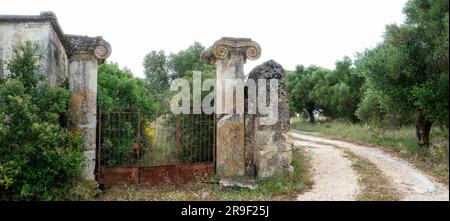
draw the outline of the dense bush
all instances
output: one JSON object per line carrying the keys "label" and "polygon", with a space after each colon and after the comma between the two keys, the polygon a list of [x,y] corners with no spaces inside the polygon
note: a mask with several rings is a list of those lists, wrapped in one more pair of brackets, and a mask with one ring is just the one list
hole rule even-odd
{"label": "dense bush", "polygon": [[[171,82],[176,79],[181,78],[190,81],[190,88],[193,88],[192,82],[193,72],[196,71],[200,71],[202,75],[202,82],[207,79],[215,79],[215,66],[202,61],[201,54],[206,48],[198,42],[195,42],[186,49],[175,53],[171,53],[168,57],[164,51],[153,51],[147,54],[144,59],[143,64],[145,71],[146,78],[148,89],[153,95],[154,93],[158,104],[158,113],[168,113],[170,110],[170,100],[177,92],[171,91],[169,90]],[[202,92],[202,98],[210,92]]]}
{"label": "dense bush", "polygon": [[81,166],[84,161],[80,148],[80,140],[70,134],[67,129],[60,126],[60,117],[66,113],[67,109],[68,93],[67,89],[52,86],[46,81],[39,77],[37,64],[39,59],[37,46],[29,42],[14,49],[16,57],[8,63],[9,75],[5,76],[0,84],[0,198],[6,200],[10,199],[17,200],[51,200],[66,199],[66,193],[79,176]]}
{"label": "dense bush", "polygon": [[98,97],[97,102],[99,107],[100,107],[105,111],[110,111],[120,109],[140,109],[144,115],[150,116],[158,109],[158,105],[155,99],[155,94],[151,94],[147,88],[145,80],[133,77],[132,73],[129,70],[121,69],[115,64],[103,64],[99,66],[98,73]]}
{"label": "dense bush", "polygon": [[333,71],[320,67],[312,66],[305,68],[300,65],[292,72],[286,72],[286,83],[289,96],[290,107],[291,111],[298,113],[307,112],[309,116],[310,122],[314,122],[314,112],[320,112],[327,117],[334,118],[341,118],[352,121],[356,121],[355,111],[362,95],[361,88],[365,79],[355,72],[351,58],[345,57],[341,60],[336,62],[336,67]]}

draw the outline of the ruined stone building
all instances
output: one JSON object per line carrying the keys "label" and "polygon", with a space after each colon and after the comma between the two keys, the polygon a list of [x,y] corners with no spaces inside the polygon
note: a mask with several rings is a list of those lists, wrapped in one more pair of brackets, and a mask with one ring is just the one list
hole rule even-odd
{"label": "ruined stone building", "polygon": [[13,58],[13,48],[27,41],[31,41],[39,44],[41,53],[43,54],[40,64],[40,72],[46,75],[48,79],[53,85],[63,81],[68,78],[68,58],[64,44],[64,35],[54,15],[50,13],[43,13],[38,16],[0,16],[0,74],[6,74],[7,72],[6,62]]}
{"label": "ruined stone building", "polygon": [[65,34],[60,26],[54,13],[50,12],[43,12],[39,15],[28,16],[4,15],[0,15],[0,75],[8,74],[7,66],[7,62],[14,57],[13,48],[28,41],[38,44],[42,55],[39,66],[39,73],[44,74],[52,85],[58,85],[64,81],[68,81],[70,94],[69,103],[69,127],[72,132],[83,134],[85,149],[83,154],[87,157],[88,163],[83,172],[85,178],[92,180],[96,177],[94,175],[96,148],[95,149],[96,137],[96,114],[97,108],[96,104],[97,88],[97,65],[103,62],[111,54],[111,48],[108,42],[104,41],[101,37],[91,37]]}

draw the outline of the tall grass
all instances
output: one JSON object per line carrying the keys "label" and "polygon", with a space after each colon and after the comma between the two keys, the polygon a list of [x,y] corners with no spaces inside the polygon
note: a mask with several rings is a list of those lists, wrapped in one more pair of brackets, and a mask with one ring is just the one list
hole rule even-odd
{"label": "tall grass", "polygon": [[307,132],[317,133],[336,138],[341,138],[355,142],[363,143],[374,146],[380,146],[384,147],[388,150],[394,152],[418,166],[426,170],[431,172],[435,175],[442,181],[448,183],[449,171],[449,142],[448,129],[436,127],[432,128],[430,136],[432,146],[428,149],[424,149],[418,145],[415,136],[415,130],[414,126],[393,127],[385,127],[375,126],[368,124],[358,124],[341,121],[319,121],[315,124],[311,124],[301,119],[293,118],[291,121],[292,129]]}

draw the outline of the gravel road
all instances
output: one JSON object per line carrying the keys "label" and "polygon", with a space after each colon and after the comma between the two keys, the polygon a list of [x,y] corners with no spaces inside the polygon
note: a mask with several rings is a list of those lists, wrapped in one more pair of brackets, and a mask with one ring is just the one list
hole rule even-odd
{"label": "gravel road", "polygon": [[347,150],[370,161],[377,166],[377,167],[402,195],[402,200],[413,201],[437,201],[435,200],[449,201],[449,190],[447,186],[438,182],[406,161],[391,155],[377,148],[358,145],[352,143],[334,139],[330,139],[308,134],[297,132],[291,132],[291,142],[295,148],[305,148],[306,152],[310,155],[313,169],[313,179],[315,183],[311,191],[305,193],[298,196],[298,200],[353,200],[359,189],[356,174],[351,167],[351,163],[348,158],[343,157],[343,153],[341,149]]}

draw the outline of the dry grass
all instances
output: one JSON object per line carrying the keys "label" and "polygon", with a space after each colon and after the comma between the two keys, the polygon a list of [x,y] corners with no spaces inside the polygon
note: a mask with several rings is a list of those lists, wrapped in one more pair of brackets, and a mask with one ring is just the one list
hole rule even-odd
{"label": "dry grass", "polygon": [[221,201],[234,200],[248,200],[252,201],[267,200],[294,200],[298,194],[311,188],[313,184],[309,163],[309,159],[302,150],[293,151],[293,159],[292,164],[294,168],[294,174],[291,176],[287,174],[282,175],[276,179],[264,180],[257,180],[258,186],[255,190],[240,188],[223,188],[216,184],[206,183],[193,183],[177,186],[141,187],[143,186],[119,186],[108,189],[103,193],[97,196],[94,200],[134,201],[206,201],[217,200]]}
{"label": "dry grass", "polygon": [[350,151],[344,151],[346,156],[352,161],[352,168],[357,172],[360,189],[356,199],[360,201],[392,201],[401,199],[400,195],[389,181],[375,165],[366,159],[355,154]]}
{"label": "dry grass", "polygon": [[433,127],[430,135],[432,146],[428,149],[424,149],[417,145],[415,134],[415,130],[413,126],[408,126],[396,128],[383,127],[379,127],[366,124],[356,124],[347,122],[333,121],[319,121],[315,124],[311,124],[300,119],[292,119],[292,129],[304,132],[311,132],[320,134],[330,138],[337,138],[351,142],[369,146],[376,146],[381,147],[386,151],[406,160],[438,179],[441,182],[448,185],[449,179],[449,138],[447,129],[442,129],[437,127]]}

